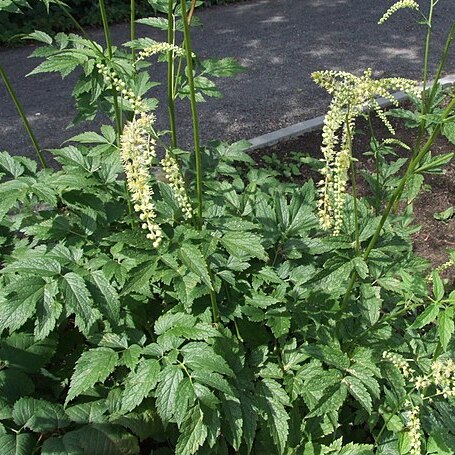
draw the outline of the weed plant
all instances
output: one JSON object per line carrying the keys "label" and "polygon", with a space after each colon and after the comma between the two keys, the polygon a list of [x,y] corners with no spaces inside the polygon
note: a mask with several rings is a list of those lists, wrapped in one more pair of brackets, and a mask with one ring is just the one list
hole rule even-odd
{"label": "weed plant", "polygon": [[[106,47],[91,40],[64,3],[52,1],[80,30],[82,35],[59,33],[53,36],[37,31],[28,36],[44,44],[32,53],[43,60],[32,73],[59,72],[63,77],[81,68],[73,93],[78,109],[77,121],[106,113],[113,123],[71,138],[63,149],[41,150],[5,72],[0,73],[35,148],[39,162],[2,152],[0,194],[0,445],[2,455],[265,454],[337,454],[342,455],[455,454],[455,397],[454,328],[455,293],[440,276],[454,265],[455,254],[435,270],[412,252],[412,202],[422,186],[424,173],[438,173],[454,154],[432,156],[431,148],[440,131],[453,129],[454,96],[437,105],[438,83],[455,30],[451,29],[435,83],[427,82],[433,12],[439,0],[429,0],[425,20],[427,31],[423,93],[414,82],[401,79],[373,80],[369,70],[362,77],[336,72],[318,72],[314,78],[334,96],[323,130],[324,162],[305,161],[322,172],[322,182],[294,183],[274,170],[258,167],[248,154],[248,142],[200,144],[197,103],[208,96],[220,96],[213,78],[235,75],[242,68],[231,59],[199,60],[192,49],[190,27],[195,24],[195,1],[149,0],[164,15],[140,21],[163,31],[162,43],[135,36],[135,2],[131,0],[131,40],[122,47],[112,47],[104,0],[97,2],[105,33]],[[376,95],[387,96],[399,86],[420,98],[416,144],[404,144],[390,132],[390,138],[379,142],[373,132],[371,151],[376,169],[363,173],[373,196],[358,197],[352,146],[356,118],[369,107],[391,128],[387,117],[374,100]],[[169,131],[155,131],[153,86],[147,71],[152,62],[167,65]],[[191,103],[194,148],[189,152],[179,148],[179,123],[175,108],[177,102]],[[420,9],[414,1],[400,0],[386,16],[404,7]],[[49,154],[61,165],[57,171],[46,166]],[[296,174],[291,166],[286,177]]]}

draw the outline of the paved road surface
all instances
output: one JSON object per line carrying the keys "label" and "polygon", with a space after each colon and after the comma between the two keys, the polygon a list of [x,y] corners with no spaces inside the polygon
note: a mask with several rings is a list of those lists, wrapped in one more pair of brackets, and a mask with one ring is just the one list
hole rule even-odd
{"label": "paved road surface", "polygon": [[[231,141],[257,136],[324,113],[329,101],[328,96],[311,81],[310,72],[321,69],[334,69],[360,72],[367,67],[372,67],[376,76],[399,76],[420,79],[423,53],[423,27],[417,24],[417,15],[406,11],[400,12],[380,28],[376,22],[392,2],[388,0],[247,0],[240,3],[206,9],[198,13],[205,27],[194,32],[194,49],[202,58],[234,56],[247,68],[246,72],[231,79],[220,80],[220,85],[225,97],[221,100],[212,99],[200,106],[202,141],[219,138]],[[75,114],[70,94],[75,78],[71,76],[64,80],[55,74],[24,77],[40,61],[27,58],[33,48],[29,46],[17,49],[0,49],[0,61],[11,78],[43,149],[57,147],[70,136],[94,126],[81,125],[70,130],[65,129]],[[27,137],[3,86],[0,83],[0,149],[19,154],[31,154],[32,150]],[[455,18],[455,0],[440,0],[435,17],[432,72],[451,23]],[[189,108],[181,106],[178,113],[181,144],[190,144],[191,136]],[[113,26],[114,41],[119,44],[128,40],[128,25]],[[166,38],[152,28],[140,27],[139,31],[162,41]],[[164,64],[153,66],[153,80],[164,80]],[[455,72],[455,52],[452,51],[446,73]],[[166,127],[167,114],[164,109],[157,114],[162,126]],[[101,41],[103,32],[95,30],[92,36]],[[422,5],[428,4],[427,0],[421,0]]]}

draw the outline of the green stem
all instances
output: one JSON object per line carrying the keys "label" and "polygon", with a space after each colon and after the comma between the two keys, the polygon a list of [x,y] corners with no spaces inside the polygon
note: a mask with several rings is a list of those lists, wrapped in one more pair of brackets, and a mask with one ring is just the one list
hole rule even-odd
{"label": "green stem", "polygon": [[[430,137],[422,148],[418,149],[407,168],[406,172],[388,203],[382,216],[378,226],[363,255],[363,258],[366,262],[371,252],[375,246],[378,240],[383,227],[387,220],[394,204],[399,201],[404,190],[406,184],[413,174],[416,168],[421,161],[430,150],[433,144],[440,132],[442,124],[455,106],[455,96],[441,114],[441,123],[437,125]],[[354,271],[348,284],[348,287],[341,305],[341,314],[344,312],[357,279],[357,273]]]}
{"label": "green stem", "polygon": [[425,43],[424,59],[423,80],[422,103],[422,115],[424,115],[428,109],[427,102],[426,90],[428,82],[429,68],[429,63],[430,49],[432,28],[433,14],[435,5],[434,0],[430,0],[430,6],[429,13],[427,21],[427,29]]}
{"label": "green stem", "polygon": [[[168,92],[168,106],[170,125],[172,147],[177,148],[177,135],[176,128],[175,107],[174,84],[175,72],[174,51],[170,50],[168,53],[168,72],[167,76]],[[175,44],[175,29],[173,9],[174,0],[169,0],[168,5],[168,42],[171,46]]]}
{"label": "green stem", "polygon": [[442,72],[446,64],[449,53],[455,34],[455,20],[451,26],[444,48],[443,52],[441,56],[437,72],[434,81],[430,94],[428,101],[428,105],[431,106],[433,103],[437,90],[439,81],[441,77]]}
{"label": "green stem", "polygon": [[22,106],[18,99],[14,90],[10,83],[10,82],[1,64],[0,67],[0,75],[12,100],[28,134],[42,167],[43,168],[48,168],[36,138],[32,130],[28,120],[26,116]]}
{"label": "green stem", "polygon": [[97,44],[90,37],[82,26],[77,20],[69,11],[67,5],[66,5],[61,2],[57,0],[56,1],[56,3],[64,13],[71,21],[80,32],[81,32],[85,39],[86,39],[91,43],[93,48],[95,52],[99,53],[101,57],[104,57]]}
{"label": "green stem", "polygon": [[[109,60],[112,62],[113,56],[112,44],[109,26],[106,11],[104,0],[99,0],[99,4],[102,20],[104,33]],[[120,143],[120,136],[122,132],[122,116],[118,101],[118,96],[117,92],[113,86],[113,101],[117,131],[117,139]]]}
{"label": "green stem", "polygon": [[[430,108],[430,105],[427,98],[427,93],[426,93],[428,81],[429,67],[429,60],[431,39],[432,27],[433,13],[435,4],[434,0],[430,0],[430,7],[428,17],[426,20],[427,27],[424,51],[423,85],[422,88],[421,113],[422,119],[419,126],[418,134],[416,143],[419,148],[425,132],[425,114],[427,114]],[[398,209],[395,207],[395,211]]]}
{"label": "green stem", "polygon": [[175,84],[173,90],[174,98],[174,102],[176,98],[176,94],[178,90],[178,87],[179,77],[181,73],[182,67],[183,58],[180,55],[179,60],[179,62],[177,68],[177,72],[176,70],[174,78],[175,80]]}
{"label": "green stem", "polygon": [[376,134],[374,128],[370,111],[368,114],[368,121],[370,132],[372,138],[373,144],[375,150],[374,154],[375,162],[376,184],[376,193],[375,197],[376,201],[376,214],[381,210],[384,190],[383,183],[380,183],[381,168],[381,164],[379,154],[379,146],[376,138]]}
{"label": "green stem", "polygon": [[355,165],[354,158],[352,158],[352,137],[351,128],[349,122],[349,113],[347,114],[346,123],[347,145],[350,152],[351,160],[351,167],[352,193],[354,208],[354,216],[355,244],[355,248],[356,256],[360,255],[360,239],[359,226],[358,209],[357,192],[356,169]]}
{"label": "green stem", "polygon": [[[131,0],[130,3],[130,38],[133,42],[136,38],[136,5],[135,0]],[[132,53],[132,57],[133,63],[136,59],[136,50],[134,46],[134,44],[131,49]]]}
{"label": "green stem", "polygon": [[196,94],[194,80],[193,68],[191,39],[188,21],[187,17],[186,2],[185,0],[181,0],[182,17],[184,29],[184,39],[187,64],[187,72],[190,95],[190,100],[192,116],[193,137],[195,150],[196,172],[196,181],[198,204],[197,212],[198,216],[197,224],[198,230],[202,230],[202,210],[203,206],[202,189],[202,166],[200,142],[198,116],[196,100]]}
{"label": "green stem", "polygon": [[[196,100],[196,94],[194,82],[191,39],[186,6],[186,0],[181,0],[182,19],[184,28],[184,42],[186,55],[188,83],[189,84],[192,119],[193,135],[195,151],[196,169],[196,180],[198,204],[197,223],[197,229],[202,231],[202,225],[203,221],[202,216],[203,201],[202,194],[202,166],[198,116]],[[219,311],[215,293],[212,289],[210,293],[213,315],[213,319],[216,324],[219,320]]]}
{"label": "green stem", "polygon": [[413,388],[412,390],[408,391],[406,395],[402,398],[395,407],[387,420],[384,420],[384,423],[381,428],[378,434],[375,438],[375,442],[374,446],[378,448],[379,447],[381,438],[387,426],[393,417],[410,397],[412,392],[413,392]]}
{"label": "green stem", "polygon": [[354,161],[351,161],[351,169],[352,189],[352,193],[354,209],[354,213],[355,235],[355,248],[356,256],[360,255],[360,235],[359,226],[358,207],[357,192],[356,171],[356,167]]}

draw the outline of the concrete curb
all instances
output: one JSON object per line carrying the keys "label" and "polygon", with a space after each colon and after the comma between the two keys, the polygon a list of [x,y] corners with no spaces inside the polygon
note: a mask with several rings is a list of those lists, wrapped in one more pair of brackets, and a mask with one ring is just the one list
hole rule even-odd
{"label": "concrete curb", "polygon": [[[319,116],[308,120],[294,124],[285,128],[281,129],[259,136],[253,138],[248,141],[251,145],[248,150],[250,151],[275,145],[280,142],[288,140],[302,136],[308,133],[322,129],[323,123],[325,116]],[[446,87],[455,84],[455,74],[452,74],[440,79],[441,86]],[[400,102],[407,101],[408,97],[404,92],[397,92],[393,94],[394,98]],[[389,100],[380,97],[378,100],[379,105],[384,108],[389,107],[391,104]]]}

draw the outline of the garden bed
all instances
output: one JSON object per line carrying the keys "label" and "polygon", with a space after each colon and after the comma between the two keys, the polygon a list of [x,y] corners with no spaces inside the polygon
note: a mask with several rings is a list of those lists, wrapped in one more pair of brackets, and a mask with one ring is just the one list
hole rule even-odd
{"label": "garden bed", "polygon": [[[455,217],[450,217],[446,220],[435,219],[435,215],[455,205],[455,162],[451,161],[444,169],[444,175],[425,175],[425,187],[415,201],[414,206],[415,223],[422,227],[414,236],[414,244],[415,252],[427,259],[436,266],[447,261],[447,249],[455,249]],[[321,131],[317,130],[269,147],[255,150],[251,153],[253,158],[263,166],[271,166],[285,174],[295,181],[303,183],[310,178],[316,181],[320,179],[320,175],[308,166],[298,163],[303,156],[321,158],[321,144],[322,140]],[[370,137],[367,122],[363,120],[358,123],[357,133],[354,142],[354,154],[359,161],[358,168],[371,169],[373,162],[373,158],[362,155],[369,150]],[[391,122],[396,130],[396,137],[406,144],[410,145],[414,144],[417,136],[417,130],[405,127],[404,122],[392,118]],[[455,151],[455,146],[441,135],[432,149],[434,155],[449,153]],[[374,126],[379,140],[387,138],[390,134],[382,123],[375,119]],[[365,182],[360,178],[360,191],[367,192]]]}

